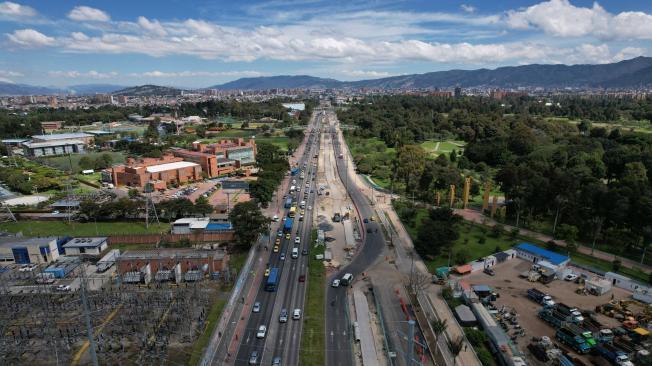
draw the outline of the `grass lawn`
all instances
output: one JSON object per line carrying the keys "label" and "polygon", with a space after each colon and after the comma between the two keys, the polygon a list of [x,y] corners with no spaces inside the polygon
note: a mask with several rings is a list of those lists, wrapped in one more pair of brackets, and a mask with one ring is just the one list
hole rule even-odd
{"label": "grass lawn", "polygon": [[[314,259],[315,254],[324,254],[324,246],[320,246],[311,250],[310,255],[311,259],[309,264],[308,279],[308,287],[306,303],[303,319],[304,325],[301,343],[300,356],[300,365],[325,365],[325,317],[324,313],[325,301],[325,269],[321,261]],[[313,243],[317,235],[316,230],[312,230],[312,235]]]}
{"label": "grass lawn", "polygon": [[166,232],[170,230],[170,224],[166,223],[162,223],[160,225],[152,225],[148,228],[145,227],[145,223],[137,222],[96,222],[79,223],[74,221],[69,225],[67,221],[46,221],[25,220],[21,221],[0,223],[0,231],[7,231],[13,233],[21,232],[26,236],[93,236],[98,235],[102,236],[134,234],[151,234],[155,233]]}
{"label": "grass lawn", "polygon": [[124,163],[125,159],[125,154],[122,152],[115,152],[107,151],[105,152],[90,152],[82,154],[72,154],[69,156],[64,156],[46,157],[40,159],[48,164],[62,171],[67,172],[70,170],[70,163],[72,161],[73,171],[80,172],[81,170],[78,165],[80,159],[85,156],[91,159],[95,159],[103,154],[109,154],[112,158],[113,164]]}
{"label": "grass lawn", "polygon": [[432,155],[437,156],[443,153],[448,154],[454,150],[459,151],[457,152],[463,151],[466,144],[464,141],[457,141],[453,140],[439,141],[430,140],[424,142],[420,144],[421,147]]}
{"label": "grass lawn", "polygon": [[226,300],[216,300],[215,302],[209,311],[206,324],[204,331],[194,344],[193,347],[189,365],[198,365],[201,359],[204,350],[208,344],[213,333],[214,329],[226,303]]}
{"label": "grass lawn", "polygon": [[218,139],[222,138],[239,137],[249,137],[257,134],[257,130],[251,130],[231,129],[226,129],[216,134],[211,135],[212,138]]}
{"label": "grass lawn", "polygon": [[278,147],[283,151],[287,151],[288,145],[288,137],[283,136],[280,136],[276,137],[258,137],[256,138],[256,142],[267,142],[272,144]]}

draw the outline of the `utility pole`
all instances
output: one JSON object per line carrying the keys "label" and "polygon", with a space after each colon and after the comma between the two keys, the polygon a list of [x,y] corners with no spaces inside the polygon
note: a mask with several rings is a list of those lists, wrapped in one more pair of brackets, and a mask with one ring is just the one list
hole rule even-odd
{"label": "utility pole", "polygon": [[87,331],[87,335],[89,343],[89,348],[91,359],[93,366],[98,366],[98,361],[96,352],[96,348],[91,320],[90,315],[90,311],[87,296],[87,281],[85,275],[85,269],[82,263],[81,270],[81,276],[80,287],[81,297]]}

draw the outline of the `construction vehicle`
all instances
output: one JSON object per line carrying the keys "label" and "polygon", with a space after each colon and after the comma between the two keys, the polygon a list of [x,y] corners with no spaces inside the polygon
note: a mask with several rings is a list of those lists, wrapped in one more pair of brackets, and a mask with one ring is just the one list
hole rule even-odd
{"label": "construction vehicle", "polygon": [[623,321],[622,323],[625,328],[629,329],[633,329],[638,328],[638,321],[632,316],[627,316]]}
{"label": "construction vehicle", "polygon": [[595,347],[597,343],[593,336],[593,332],[580,328],[578,325],[570,323],[572,324],[567,324],[566,327],[567,328],[576,335],[578,336],[582,336],[590,347]]}
{"label": "construction vehicle", "polygon": [[605,329],[607,328],[603,329],[600,329],[598,333],[598,341],[602,343],[609,343],[613,342],[614,338],[614,334],[611,329]]}
{"label": "construction vehicle", "polygon": [[553,309],[545,308],[540,311],[538,315],[541,319],[550,324],[555,328],[561,328],[569,322],[567,316],[558,312]]}
{"label": "construction vehicle", "polygon": [[609,361],[612,365],[623,366],[631,366],[635,365],[629,360],[629,358],[626,353],[615,347],[611,345],[607,344],[601,344],[596,347],[597,352],[604,358]]}
{"label": "construction vehicle", "polygon": [[561,327],[556,331],[555,336],[560,342],[572,348],[579,353],[584,354],[588,353],[592,348],[587,344],[582,336],[577,336],[567,328]]}
{"label": "construction vehicle", "polygon": [[556,304],[555,303],[552,299],[552,297],[535,288],[530,288],[527,292],[527,296],[531,299],[540,304],[546,306],[553,306]]}

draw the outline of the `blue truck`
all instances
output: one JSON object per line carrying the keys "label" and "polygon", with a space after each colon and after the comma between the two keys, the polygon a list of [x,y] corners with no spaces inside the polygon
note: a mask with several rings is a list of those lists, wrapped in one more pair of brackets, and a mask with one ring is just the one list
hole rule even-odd
{"label": "blue truck", "polygon": [[292,231],[293,223],[293,219],[291,218],[286,218],[283,229],[285,233],[289,233]]}
{"label": "blue truck", "polygon": [[629,359],[626,353],[619,349],[611,345],[607,344],[601,344],[596,347],[597,352],[604,358],[609,361],[612,365],[623,366],[633,366],[633,363]]}
{"label": "blue truck", "polygon": [[291,170],[291,175],[294,176],[298,174],[299,170],[299,168],[297,167],[293,168]]}
{"label": "blue truck", "polygon": [[284,206],[286,208],[290,208],[292,205],[292,199],[291,197],[287,197]]}
{"label": "blue truck", "polygon": [[590,352],[591,348],[586,342],[582,336],[577,336],[567,328],[563,327],[557,330],[555,335],[558,340],[562,343],[567,345],[572,348],[579,353],[584,354]]}

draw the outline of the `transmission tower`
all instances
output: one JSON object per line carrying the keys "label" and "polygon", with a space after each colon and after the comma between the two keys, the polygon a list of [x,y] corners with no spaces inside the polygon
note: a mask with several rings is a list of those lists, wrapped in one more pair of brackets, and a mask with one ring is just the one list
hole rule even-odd
{"label": "transmission tower", "polygon": [[144,186],[145,200],[146,200],[145,205],[145,215],[146,227],[149,228],[150,221],[155,222],[158,226],[160,223],[157,213],[155,205],[151,197],[151,194],[153,190],[153,185],[150,181]]}
{"label": "transmission tower", "polygon": [[3,201],[0,205],[0,213],[3,213],[2,217],[0,218],[0,222],[9,222],[14,221],[12,222],[17,222],[17,220],[15,216],[8,205]]}

